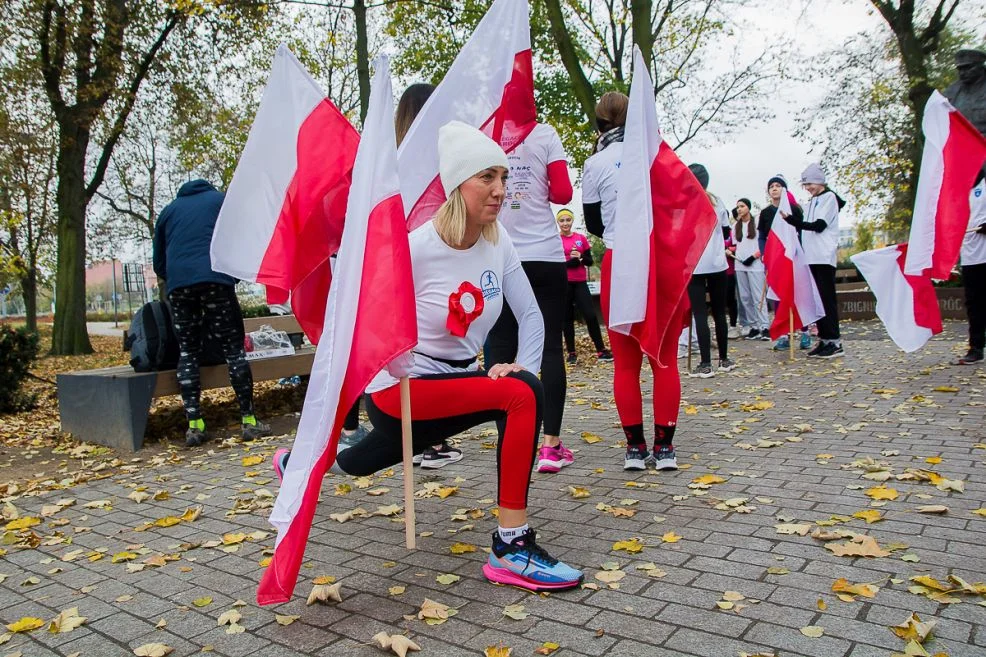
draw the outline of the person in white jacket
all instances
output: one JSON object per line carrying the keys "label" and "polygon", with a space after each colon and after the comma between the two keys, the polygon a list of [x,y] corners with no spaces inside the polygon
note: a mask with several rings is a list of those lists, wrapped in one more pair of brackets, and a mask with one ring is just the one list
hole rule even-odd
{"label": "person in white jacket", "polygon": [[986,183],[982,170],[970,195],[970,219],[961,250],[961,268],[965,293],[965,302],[969,325],[969,352],[952,363],[956,365],[967,365],[983,362],[986,343]]}
{"label": "person in white jacket", "polygon": [[820,165],[814,162],[806,168],[801,177],[801,183],[811,196],[804,209],[804,218],[799,220],[792,215],[785,220],[800,231],[802,245],[823,305],[825,316],[817,321],[819,342],[807,355],[812,358],[836,358],[844,355],[840,331],[835,279],[839,236],[839,212],[846,202],[828,187],[825,174]]}

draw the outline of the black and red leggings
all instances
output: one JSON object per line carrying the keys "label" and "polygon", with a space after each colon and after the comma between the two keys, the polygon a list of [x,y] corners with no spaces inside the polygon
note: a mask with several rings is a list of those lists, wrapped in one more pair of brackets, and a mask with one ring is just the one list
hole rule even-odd
{"label": "black and red leggings", "polygon": [[[614,358],[614,397],[621,423],[624,427],[643,424],[643,406],[640,376],[644,355],[636,338],[613,331],[608,331],[611,350]],[[674,339],[665,339],[661,347],[661,359],[668,367],[659,367],[655,360],[648,357],[654,380],[653,401],[654,424],[665,426],[676,426],[681,396],[681,384],[677,364],[677,338],[679,331],[673,329]],[[601,266],[601,309],[608,328],[612,250],[606,250]],[[669,327],[679,327],[683,323],[674,317]]]}
{"label": "black and red leggings", "polygon": [[[492,421],[496,422],[499,432],[497,451],[498,504],[505,509],[522,510],[527,508],[527,498],[538,435],[541,429],[543,397],[541,382],[533,373],[522,371],[494,380],[483,371],[424,376],[410,379],[410,392],[414,454],[477,425]],[[337,463],[345,473],[357,476],[369,475],[402,461],[402,438],[399,385],[395,386],[367,395],[366,399],[367,413],[374,428],[365,439],[338,454]]]}

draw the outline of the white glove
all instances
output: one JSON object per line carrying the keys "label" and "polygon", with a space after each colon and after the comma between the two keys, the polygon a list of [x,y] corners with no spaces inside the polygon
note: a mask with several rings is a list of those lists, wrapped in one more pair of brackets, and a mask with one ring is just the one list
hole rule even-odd
{"label": "white glove", "polygon": [[399,379],[410,374],[413,368],[415,361],[413,351],[407,351],[392,360],[386,367],[389,374],[393,377]]}

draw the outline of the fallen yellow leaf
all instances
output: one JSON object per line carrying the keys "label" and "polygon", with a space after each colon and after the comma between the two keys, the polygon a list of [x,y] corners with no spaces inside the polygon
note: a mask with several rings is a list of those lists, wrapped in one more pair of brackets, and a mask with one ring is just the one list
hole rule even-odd
{"label": "fallen yellow leaf", "polygon": [[854,518],[865,520],[867,524],[871,524],[883,520],[883,516],[880,511],[873,509],[865,509],[852,514]]}
{"label": "fallen yellow leaf", "polygon": [[612,547],[613,552],[623,550],[632,554],[641,552],[643,550],[644,546],[638,538],[633,538],[633,539],[615,542]]}
{"label": "fallen yellow leaf", "polygon": [[865,491],[865,495],[875,500],[896,500],[898,496],[897,490],[881,485],[882,486],[873,487]]}
{"label": "fallen yellow leaf", "polygon": [[681,540],[683,538],[672,531],[669,531],[662,535],[661,540],[665,543],[675,543]]}
{"label": "fallen yellow leaf", "polygon": [[29,632],[44,626],[44,622],[42,619],[33,617],[23,617],[19,620],[6,626],[9,631],[14,633]]}
{"label": "fallen yellow leaf", "polygon": [[244,457],[243,457],[241,462],[244,467],[250,467],[258,465],[264,462],[265,457],[261,455],[253,455]]}

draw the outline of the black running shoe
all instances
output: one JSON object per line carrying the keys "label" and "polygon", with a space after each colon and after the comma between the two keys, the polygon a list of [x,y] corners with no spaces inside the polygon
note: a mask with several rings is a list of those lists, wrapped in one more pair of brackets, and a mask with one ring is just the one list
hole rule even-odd
{"label": "black running shoe", "polygon": [[461,450],[450,446],[447,442],[443,442],[440,448],[436,449],[433,447],[426,448],[422,454],[421,467],[424,469],[437,469],[462,460],[463,456]]}

